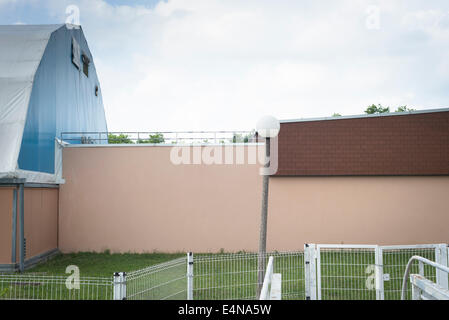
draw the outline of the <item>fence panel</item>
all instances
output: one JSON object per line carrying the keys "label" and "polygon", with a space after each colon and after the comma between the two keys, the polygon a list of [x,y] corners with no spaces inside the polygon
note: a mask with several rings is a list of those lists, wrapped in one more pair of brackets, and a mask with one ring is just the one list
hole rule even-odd
{"label": "fence panel", "polygon": [[376,254],[377,246],[363,245],[316,245],[317,251],[317,294],[318,300],[375,300],[379,294],[378,286],[376,281],[379,274],[376,268]]}
{"label": "fence panel", "polygon": [[187,258],[179,258],[174,260],[135,271],[126,274],[126,298],[130,300],[187,300]]}
{"label": "fence panel", "polygon": [[75,286],[71,288],[67,284],[68,276],[53,276],[26,274],[0,274],[0,300],[111,300],[113,296],[113,278],[91,277],[80,277],[79,283],[72,281],[71,284]]}
{"label": "fence panel", "polygon": [[[437,261],[436,250],[439,245],[435,244],[430,244],[428,245],[418,245],[396,246],[381,246],[380,248],[382,252],[384,281],[384,298],[387,300],[400,300],[401,296],[401,291],[404,271],[410,258],[415,255],[423,257],[432,261]],[[436,282],[436,270],[428,265],[424,265],[424,276],[428,279]],[[412,266],[411,273],[419,273],[418,264]],[[407,292],[407,299],[411,299],[411,288],[409,288]]]}
{"label": "fence panel", "polygon": [[[225,300],[234,299],[238,300],[253,299],[257,299],[257,291],[260,284],[258,282],[258,253],[243,253],[241,254],[203,255],[194,255],[194,265],[193,298],[196,300],[215,300],[220,299]],[[282,299],[305,299],[304,266],[304,256],[303,252],[280,253],[266,253],[266,262],[270,255],[274,257],[274,273],[278,273],[282,274]]]}

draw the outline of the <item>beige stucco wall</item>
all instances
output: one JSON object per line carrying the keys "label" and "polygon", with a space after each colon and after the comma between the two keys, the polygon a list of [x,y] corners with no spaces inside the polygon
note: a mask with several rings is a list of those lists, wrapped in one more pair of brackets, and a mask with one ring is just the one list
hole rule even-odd
{"label": "beige stucco wall", "polygon": [[11,263],[11,257],[12,217],[13,193],[13,189],[6,187],[0,187],[0,264],[7,264]]}
{"label": "beige stucco wall", "polygon": [[26,258],[27,259],[54,249],[58,247],[58,189],[42,188],[25,188],[24,197],[25,197],[24,210],[25,227],[24,229],[27,247]]}
{"label": "beige stucco wall", "polygon": [[[189,251],[200,252],[216,252],[222,248],[228,251],[256,251],[258,247],[262,180],[257,165],[174,165],[169,161],[170,147],[82,147],[64,149],[64,177],[67,183],[60,188],[59,244],[62,251],[101,251],[109,249],[115,252]],[[449,177],[270,177],[268,232],[268,250],[301,250],[305,242],[326,243],[340,243],[405,244],[449,242],[449,207],[447,199],[449,192]]]}
{"label": "beige stucco wall", "polygon": [[[26,260],[38,255],[57,248],[58,232],[58,189],[38,188],[25,188],[24,193],[24,220],[25,218],[24,230],[26,241]],[[0,187],[0,264],[11,264],[12,226],[13,187]],[[17,215],[17,221],[16,262],[18,262],[19,256],[19,206],[18,204]]]}
{"label": "beige stucco wall", "polygon": [[268,242],[271,248],[287,250],[301,248],[304,243],[391,244],[449,243],[449,177],[282,177],[270,178],[269,225]]}
{"label": "beige stucco wall", "polygon": [[108,249],[114,252],[147,252],[158,251],[171,252],[191,250],[197,252],[217,251],[221,248],[228,250],[253,249],[257,247],[261,192],[261,178],[258,173],[258,165],[174,165],[170,160],[171,147],[146,147],[142,146],[126,147],[100,147],[65,148],[63,152],[63,175],[66,182],[60,189],[59,245],[62,252],[81,251],[101,251]]}

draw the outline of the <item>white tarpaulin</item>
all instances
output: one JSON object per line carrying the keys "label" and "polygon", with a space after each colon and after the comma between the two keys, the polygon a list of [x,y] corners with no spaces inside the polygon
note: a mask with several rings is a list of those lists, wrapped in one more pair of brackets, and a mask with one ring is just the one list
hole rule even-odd
{"label": "white tarpaulin", "polygon": [[16,26],[0,26],[0,176],[7,176],[16,172],[18,160],[31,92],[35,74],[38,68],[51,34],[64,25],[42,25],[36,26],[28,25]]}

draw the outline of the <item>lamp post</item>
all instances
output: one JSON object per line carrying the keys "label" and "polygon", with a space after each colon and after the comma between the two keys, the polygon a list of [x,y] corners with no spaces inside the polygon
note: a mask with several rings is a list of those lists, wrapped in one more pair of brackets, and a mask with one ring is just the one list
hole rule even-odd
{"label": "lamp post", "polygon": [[262,202],[261,211],[259,244],[258,263],[258,289],[257,296],[259,297],[263,282],[265,270],[266,250],[267,227],[268,207],[268,198],[269,176],[268,169],[270,166],[270,146],[271,138],[276,138],[280,129],[280,125],[278,120],[271,116],[264,116],[256,123],[256,129],[259,136],[265,138],[265,155],[266,157],[264,165],[265,170],[263,174]]}

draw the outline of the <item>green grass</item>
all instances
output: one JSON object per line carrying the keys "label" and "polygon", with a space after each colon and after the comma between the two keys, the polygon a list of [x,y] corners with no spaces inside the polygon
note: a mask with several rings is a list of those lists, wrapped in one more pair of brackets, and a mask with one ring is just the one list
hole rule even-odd
{"label": "green grass", "polygon": [[75,265],[79,267],[81,277],[112,277],[114,272],[128,272],[141,269],[153,265],[172,260],[186,255],[184,254],[146,253],[142,254],[128,253],[121,254],[104,252],[102,253],[80,252],[81,253],[59,254],[45,263],[40,264],[26,271],[26,273],[41,273],[47,275],[67,275],[65,271],[68,265]]}

